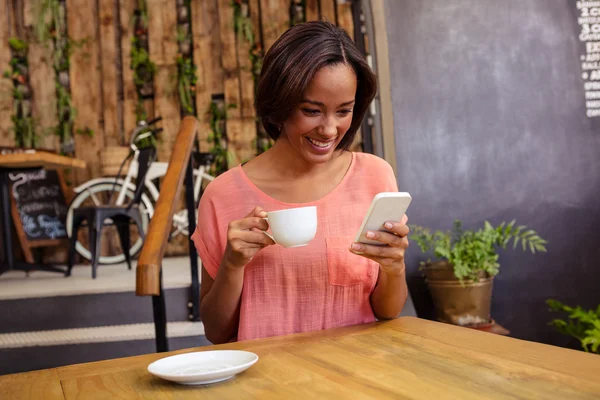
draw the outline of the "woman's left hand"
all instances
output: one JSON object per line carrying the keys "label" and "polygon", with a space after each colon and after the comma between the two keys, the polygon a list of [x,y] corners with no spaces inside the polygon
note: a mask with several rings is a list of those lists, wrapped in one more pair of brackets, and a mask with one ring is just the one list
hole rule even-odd
{"label": "woman's left hand", "polygon": [[410,228],[406,225],[408,219],[405,214],[400,222],[388,221],[383,228],[388,232],[380,231],[368,231],[366,235],[368,239],[375,240],[380,242],[384,245],[371,245],[360,243],[351,243],[350,251],[356,254],[372,260],[380,264],[383,271],[390,275],[396,275],[403,274],[405,270],[404,256],[409,244],[407,237]]}

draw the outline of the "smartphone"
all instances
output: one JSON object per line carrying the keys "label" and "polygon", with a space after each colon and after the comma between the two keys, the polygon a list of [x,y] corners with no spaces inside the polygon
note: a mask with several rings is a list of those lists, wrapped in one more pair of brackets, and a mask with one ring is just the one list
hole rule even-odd
{"label": "smartphone", "polygon": [[384,223],[388,221],[401,221],[401,219],[406,212],[410,204],[412,199],[409,193],[405,192],[383,192],[376,195],[373,199],[354,241],[366,244],[382,245],[382,243],[374,240],[367,239],[365,235],[367,231],[385,231]]}

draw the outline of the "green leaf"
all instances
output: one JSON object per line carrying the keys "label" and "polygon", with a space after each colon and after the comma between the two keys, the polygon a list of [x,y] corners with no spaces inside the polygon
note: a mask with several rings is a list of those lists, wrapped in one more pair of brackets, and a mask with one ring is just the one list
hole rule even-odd
{"label": "green leaf", "polygon": [[593,310],[586,311],[579,306],[575,307],[571,307],[553,299],[549,299],[545,302],[550,306],[551,311],[567,313],[568,320],[555,319],[550,322],[559,333],[579,339],[584,350],[598,353],[600,342],[600,316]]}
{"label": "green leaf", "polygon": [[10,47],[13,51],[19,52],[24,51],[26,50],[28,46],[26,42],[18,38],[13,37],[8,39],[8,43]]}
{"label": "green leaf", "polygon": [[433,252],[434,256],[447,261],[454,266],[455,276],[459,279],[474,279],[480,272],[484,272],[491,276],[496,275],[499,271],[499,266],[497,248],[505,248],[512,239],[514,250],[520,241],[524,251],[528,250],[533,254],[539,251],[545,251],[544,241],[531,229],[527,230],[525,226],[521,225],[515,228],[516,221],[514,219],[507,224],[503,222],[495,228],[488,221],[484,221],[482,229],[463,230],[461,220],[455,220],[451,231],[442,231],[438,230],[434,232],[421,226],[411,224],[411,232],[410,239],[418,245],[423,253]]}
{"label": "green leaf", "polygon": [[520,238],[517,236],[515,236],[514,240],[513,249],[517,249],[516,248],[519,242]]}

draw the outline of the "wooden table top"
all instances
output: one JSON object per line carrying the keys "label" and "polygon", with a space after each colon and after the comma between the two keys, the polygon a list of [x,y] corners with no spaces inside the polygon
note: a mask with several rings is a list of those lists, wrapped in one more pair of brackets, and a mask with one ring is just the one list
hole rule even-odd
{"label": "wooden table top", "polygon": [[[363,398],[402,399],[491,399],[520,398],[551,399],[600,399],[600,356],[482,332],[410,317],[403,317],[396,320],[310,333],[190,349],[164,354],[153,354],[63,367],[26,373],[0,376],[0,399],[196,399],[200,398],[231,399],[340,399]],[[150,376],[146,369],[149,363],[172,354],[212,349],[241,349],[255,352],[260,358],[256,364],[229,381],[206,386],[182,386]]]}
{"label": "wooden table top", "polygon": [[36,151],[29,153],[17,153],[0,155],[0,167],[9,168],[21,168],[40,167],[48,169],[77,168],[81,169],[86,168],[86,161],[79,159],[60,155],[44,151]]}

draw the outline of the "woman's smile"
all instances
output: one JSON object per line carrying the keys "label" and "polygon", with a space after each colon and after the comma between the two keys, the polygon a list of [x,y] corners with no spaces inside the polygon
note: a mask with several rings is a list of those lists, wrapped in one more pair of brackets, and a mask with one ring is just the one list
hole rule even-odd
{"label": "woman's smile", "polygon": [[336,142],[335,139],[326,141],[320,140],[310,137],[306,137],[307,140],[315,150],[316,151],[323,154],[329,152]]}

